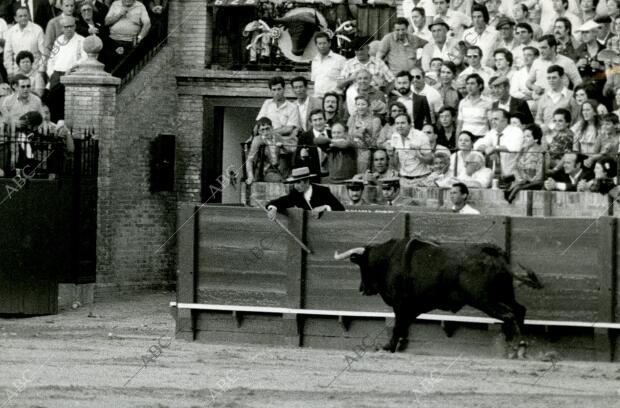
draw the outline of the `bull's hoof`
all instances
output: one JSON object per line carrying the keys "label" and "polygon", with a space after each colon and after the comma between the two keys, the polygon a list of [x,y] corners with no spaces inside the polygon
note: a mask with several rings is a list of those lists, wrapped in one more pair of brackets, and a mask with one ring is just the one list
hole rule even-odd
{"label": "bull's hoof", "polygon": [[404,351],[407,349],[409,341],[408,340],[409,339],[404,339],[400,339],[398,346],[397,351],[402,352],[400,351]]}
{"label": "bull's hoof", "polygon": [[387,343],[381,348],[384,350],[393,353],[395,352],[397,347],[397,343],[391,341]]}

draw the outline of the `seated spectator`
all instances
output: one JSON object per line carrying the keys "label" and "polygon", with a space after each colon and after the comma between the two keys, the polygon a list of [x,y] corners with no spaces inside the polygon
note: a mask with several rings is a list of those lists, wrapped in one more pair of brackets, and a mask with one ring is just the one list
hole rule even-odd
{"label": "seated spectator", "polygon": [[370,72],[364,69],[362,69],[355,73],[355,84],[347,89],[346,94],[346,104],[349,115],[354,115],[356,111],[356,99],[359,95],[365,97],[368,101],[370,110],[380,113],[385,113],[385,107],[386,99],[383,93],[371,85],[371,76]]}
{"label": "seated spectator", "polygon": [[493,95],[498,99],[492,103],[492,109],[495,109],[499,107],[509,112],[510,117],[518,116],[522,124],[529,124],[535,122],[528,104],[525,100],[514,97],[510,95],[510,83],[508,78],[504,76],[493,76],[489,82]]}
{"label": "seated spectator", "polygon": [[430,146],[430,150],[433,155],[437,153],[442,153],[449,157],[450,155],[450,150],[446,147],[442,145],[437,143],[437,132],[436,127],[432,124],[428,123],[423,126],[422,131],[428,138]]}
{"label": "seated spectator", "polygon": [[109,29],[109,35],[110,39],[109,46],[103,50],[106,54],[105,58],[106,64],[106,69],[109,73],[122,61],[124,57],[136,47],[147,35],[150,29],[151,25],[147,10],[141,2],[134,0],[115,0],[111,5],[108,13],[105,18],[105,24]]}
{"label": "seated spectator", "polygon": [[0,106],[0,110],[4,123],[8,124],[14,127],[20,117],[28,112],[40,112],[42,105],[40,98],[31,92],[31,84],[29,78],[21,74],[16,74],[13,78],[11,84],[15,93],[4,98]]}
{"label": "seated spectator", "polygon": [[44,136],[51,135],[56,135],[58,128],[57,124],[51,121],[50,109],[47,105],[43,105],[40,110],[42,117],[42,122],[38,129],[38,133]]}
{"label": "seated spectator", "polygon": [[431,59],[430,66],[430,70],[425,73],[425,80],[426,84],[432,87],[437,88],[438,84],[441,67],[443,65],[443,61],[440,57],[436,57]]}
{"label": "seated spectator", "polygon": [[[583,83],[573,88],[573,97],[575,101],[579,108],[581,108],[581,105],[589,99],[594,99],[589,96],[588,90]],[[603,115],[609,112],[603,103],[600,103],[597,108],[597,114]]]}
{"label": "seated spectator", "polygon": [[328,187],[310,183],[310,178],[315,177],[306,166],[301,168],[294,168],[290,177],[285,180],[285,183],[293,184],[293,187],[288,194],[267,203],[266,207],[269,220],[274,220],[278,212],[285,213],[286,209],[294,207],[312,211],[313,218],[319,218],[324,211],[345,211],[344,207],[330,191]]}
{"label": "seated spectator", "polygon": [[324,181],[327,183],[339,183],[354,176],[357,171],[357,145],[351,135],[347,134],[345,125],[341,123],[334,123],[331,128],[331,139],[323,140],[318,141],[324,143],[322,146],[327,153],[328,179]]}
{"label": "seated spectator", "polygon": [[577,185],[577,191],[584,191],[597,192],[601,194],[608,194],[612,189],[616,187],[617,183],[615,180],[617,173],[617,165],[615,160],[605,156],[597,161],[594,167],[594,178],[588,181],[584,180],[580,180]]}
{"label": "seated spectator", "polygon": [[342,108],[340,95],[336,93],[332,92],[327,92],[324,96],[322,100],[322,108],[325,114],[326,122],[328,130],[334,123],[346,123],[346,114],[344,109]]}
{"label": "seated spectator", "polygon": [[32,57],[32,64],[35,71],[44,71],[44,66],[42,58],[46,53],[44,34],[42,28],[29,20],[29,13],[26,7],[20,6],[15,13],[16,24],[9,28],[5,35],[4,60],[4,65],[9,76],[14,75],[18,69],[18,64],[16,61],[16,55],[23,51],[28,51]]}
{"label": "seated spectator", "polygon": [[547,74],[548,90],[544,91],[538,102],[538,106],[536,114],[535,121],[542,128],[545,133],[554,128],[550,125],[554,112],[559,108],[569,109],[573,118],[577,117],[579,109],[570,92],[567,87],[563,84],[562,79],[564,75],[564,69],[558,65],[550,65],[547,70]]}
{"label": "seated spectator", "polygon": [[458,178],[459,177],[463,176],[466,172],[465,164],[468,156],[472,152],[474,144],[473,140],[474,138],[470,131],[462,131],[459,135],[457,143],[457,148],[458,150],[451,155],[450,164],[449,174]]}
{"label": "seated spectator", "polygon": [[327,155],[324,150],[324,146],[329,145],[331,137],[330,133],[326,128],[326,124],[324,114],[321,109],[313,109],[309,114],[311,129],[299,135],[297,149],[293,161],[294,167],[308,167],[311,173],[317,175],[310,182],[320,183],[321,177],[328,176],[327,159]]}
{"label": "seated spectator", "polygon": [[403,206],[418,205],[411,197],[406,197],[401,194],[401,187],[399,178],[388,178],[381,180],[382,199],[381,203],[385,205],[392,206]]}
{"label": "seated spectator", "polygon": [[373,156],[372,169],[367,169],[364,173],[356,175],[363,177],[365,184],[374,185],[378,185],[382,180],[396,178],[398,177],[398,172],[394,169],[390,167],[389,157],[385,149],[378,149],[373,152]]}
{"label": "seated spectator", "polygon": [[[425,72],[420,68],[415,67],[410,72],[412,80],[412,90],[414,94],[425,97],[428,103],[430,110],[431,119],[425,121],[429,123],[435,123],[436,114],[443,104],[441,95],[438,90],[426,83],[425,76]],[[416,110],[414,106],[413,113],[415,116]],[[420,129],[417,126],[416,129]]]}
{"label": "seated spectator", "polygon": [[513,54],[508,50],[504,48],[497,48],[493,53],[493,59],[495,67],[495,71],[493,74],[494,76],[503,77],[507,78],[508,81],[512,81],[512,78],[516,71],[513,67]]}
{"label": "seated spectator", "polygon": [[[439,81],[437,85],[437,89],[441,95],[442,103],[442,109],[445,107],[450,107],[456,110],[462,97],[456,89],[455,87],[456,69],[456,65],[450,61],[444,61],[439,72]],[[441,109],[440,108],[437,113],[438,116]]]}
{"label": "seated spectator", "polygon": [[15,59],[18,68],[15,74],[22,74],[30,79],[31,87],[31,92],[42,98],[45,87],[45,83],[41,72],[35,69],[34,68],[33,64],[35,60],[33,54],[29,51],[20,51],[17,55]]}
{"label": "seated spectator", "polygon": [[534,124],[530,124],[525,127],[523,133],[523,140],[522,147],[518,156],[515,175],[515,179],[512,183],[509,189],[505,191],[506,200],[510,203],[514,200],[517,194],[521,190],[540,190],[543,185],[544,157],[542,148],[540,144],[542,137],[542,131],[538,125]]}
{"label": "seated spectator", "polygon": [[363,197],[364,187],[364,181],[360,178],[353,178],[345,181],[348,199],[342,204],[351,206],[364,205],[369,205]]}
{"label": "seated spectator", "polygon": [[[90,35],[96,35],[101,39],[105,47],[109,47],[108,40],[108,29],[103,20],[97,20],[94,11],[94,7],[91,0],[85,0],[81,5],[79,9],[80,13],[80,16],[77,21],[76,26],[76,32],[84,37],[88,37]],[[101,56],[100,54],[100,58],[103,59]]]}
{"label": "seated spectator", "polygon": [[437,143],[446,147],[451,151],[456,149],[456,116],[457,114],[455,109],[449,106],[444,106],[438,111],[437,134]]}
{"label": "seated spectator", "polygon": [[[283,157],[284,146],[283,141],[281,136],[273,131],[272,121],[266,117],[262,117],[258,119],[256,126],[258,134],[252,138],[250,147],[245,165],[247,174],[246,184],[252,184],[255,179],[255,175],[262,173],[262,181],[271,182],[280,182],[284,180],[285,174],[282,168],[288,169],[288,163],[281,163],[287,159]],[[263,159],[256,161],[256,160],[261,148],[263,148]],[[262,166],[262,168],[255,170],[256,166]]]}
{"label": "seated spectator", "polygon": [[450,199],[453,205],[451,211],[460,214],[467,214],[478,215],[481,213],[466,203],[469,197],[469,191],[468,187],[464,184],[459,182],[454,184],[451,188],[450,193]]}
{"label": "seated spectator", "polygon": [[389,141],[392,135],[395,131],[394,123],[394,119],[398,116],[402,114],[407,114],[407,110],[404,104],[397,101],[393,101],[389,106],[388,110],[388,114],[387,121],[380,131],[379,136],[377,142],[378,147],[384,147],[385,143]]}
{"label": "seated spectator", "polygon": [[547,169],[552,172],[558,171],[562,165],[562,158],[564,153],[572,151],[574,142],[574,135],[569,126],[572,120],[570,111],[561,107],[555,111],[553,115],[553,120],[554,130],[548,133],[543,137],[542,144],[542,149],[547,152]]}
{"label": "seated spectator", "polygon": [[431,167],[431,173],[426,177],[421,179],[414,184],[414,186],[419,187],[433,187],[442,186],[444,181],[448,179],[452,179],[449,174],[450,158],[449,154],[445,154],[442,150],[442,152],[437,152],[434,154],[433,163]]}
{"label": "seated spectator", "polygon": [[370,149],[378,148],[377,141],[381,128],[381,122],[379,118],[373,115],[370,110],[370,102],[366,97],[361,95],[356,97],[356,113],[350,116],[347,124],[348,132],[354,139],[358,146],[358,173],[362,173],[368,168],[370,157]]}
{"label": "seated spectator", "polygon": [[601,128],[600,129],[600,139],[601,149],[599,155],[594,156],[597,161],[604,156],[611,156],[615,157],[619,150],[618,128],[619,120],[617,115],[613,113],[608,113],[600,117]]}
{"label": "seated spectator", "polygon": [[554,173],[551,173],[544,183],[545,190],[570,191],[576,191],[579,181],[584,180],[589,181],[593,177],[592,173],[583,167],[583,161],[587,158],[585,155],[575,152],[568,152],[570,153],[565,153],[562,159],[562,168]]}
{"label": "seated spectator", "polygon": [[598,103],[593,100],[588,100],[582,104],[578,121],[571,128],[574,134],[574,139],[573,150],[588,156],[583,165],[591,170],[595,160],[595,156],[600,153],[601,145],[599,135],[599,127],[600,129],[599,117],[596,111]]}
{"label": "seated spectator", "polygon": [[476,188],[490,188],[492,183],[493,175],[493,171],[485,166],[485,159],[481,152],[472,151],[465,160],[465,174],[460,177],[458,177],[456,181],[464,183],[466,186]]}

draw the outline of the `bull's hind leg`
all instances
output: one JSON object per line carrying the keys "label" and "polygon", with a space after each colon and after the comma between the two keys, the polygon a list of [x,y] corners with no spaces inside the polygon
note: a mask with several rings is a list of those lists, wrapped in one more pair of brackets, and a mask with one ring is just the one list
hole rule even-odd
{"label": "bull's hind leg", "polygon": [[502,329],[506,342],[511,349],[516,350],[513,344],[514,337],[521,338],[521,327],[524,315],[525,315],[525,308],[515,302],[518,307],[513,307],[512,305],[508,305],[504,303],[497,303],[488,305],[481,307],[475,306],[490,316],[502,321]]}

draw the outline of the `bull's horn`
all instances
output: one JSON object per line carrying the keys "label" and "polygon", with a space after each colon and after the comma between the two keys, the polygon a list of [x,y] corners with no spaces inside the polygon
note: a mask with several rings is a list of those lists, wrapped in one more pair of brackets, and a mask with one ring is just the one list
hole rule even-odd
{"label": "bull's horn", "polygon": [[336,260],[342,260],[350,258],[352,254],[362,255],[364,253],[365,249],[364,247],[358,247],[346,251],[341,254],[338,253],[338,251],[335,251],[334,258]]}

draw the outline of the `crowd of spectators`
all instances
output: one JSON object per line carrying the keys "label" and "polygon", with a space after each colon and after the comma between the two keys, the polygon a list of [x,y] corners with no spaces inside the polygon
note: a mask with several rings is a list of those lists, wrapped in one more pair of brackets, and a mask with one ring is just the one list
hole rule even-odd
{"label": "crowd of spectators", "polygon": [[[268,85],[273,97],[265,102],[259,112],[255,132],[248,142],[246,168],[248,185],[255,181],[285,181],[293,167],[308,166],[315,183],[343,183],[357,180],[372,185],[383,179],[398,179],[400,187],[433,186],[448,188],[459,182],[471,188],[502,188],[509,203],[524,189],[609,192],[617,185],[616,168],[619,151],[620,75],[620,0],[545,0],[541,1],[471,0],[448,2],[444,0],[408,0],[402,5],[406,16],[394,19],[393,31],[378,39],[358,37],[353,40],[354,57],[347,59],[332,50],[328,34],[320,32],[313,37],[319,53],[312,61],[311,74],[315,92],[311,95],[306,77],[299,76],[286,83],[282,77],[273,77]],[[292,86],[296,100],[285,99],[285,87]]]}

